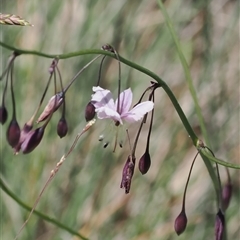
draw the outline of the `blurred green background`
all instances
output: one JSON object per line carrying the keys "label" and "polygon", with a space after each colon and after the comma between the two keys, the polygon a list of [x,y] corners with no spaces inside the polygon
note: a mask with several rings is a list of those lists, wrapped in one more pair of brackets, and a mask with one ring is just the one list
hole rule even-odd
{"label": "blurred green background", "polygon": [[[92,240],[133,240],[214,239],[214,222],[217,211],[214,188],[204,164],[200,157],[196,160],[187,194],[186,207],[188,222],[187,230],[178,238],[173,228],[175,218],[180,213],[183,192],[191,162],[196,152],[180,120],[166,94],[160,88],[156,95],[154,123],[150,148],[152,165],[148,173],[144,176],[136,169],[133,179],[130,194],[125,195],[124,190],[119,188],[123,166],[129,153],[129,148],[127,142],[113,154],[111,146],[105,149],[98,141],[98,137],[105,125],[100,121],[83,137],[44,193],[37,207],[39,211],[58,220]],[[201,139],[201,134],[193,102],[185,81],[185,76],[173,41],[156,1],[94,0],[79,1],[75,0],[29,1],[24,0],[10,1],[1,0],[0,12],[17,14],[32,23],[35,27],[0,26],[2,41],[16,47],[54,54],[66,53],[91,48],[98,49],[107,42],[115,47],[122,56],[147,68],[159,75],[169,86],[177,98],[189,121]],[[239,2],[232,0],[192,1],[177,1],[169,0],[164,3],[171,18],[181,43],[181,48],[188,62],[213,151],[217,157],[234,163],[239,164],[239,41]],[[8,122],[1,128],[1,177],[9,188],[29,206],[33,205],[51,171],[64,153],[69,149],[76,135],[85,126],[84,109],[90,99],[92,86],[96,84],[100,61],[91,65],[78,79],[66,95],[66,110],[69,132],[65,138],[61,139],[56,135],[56,125],[61,115],[61,111],[56,112],[47,128],[41,144],[30,154],[13,156],[12,150],[7,144],[5,135],[11,115],[11,99],[9,90],[6,103],[9,113]],[[39,102],[48,79],[48,68],[51,63],[51,59],[29,55],[22,55],[15,61],[14,82],[18,121],[21,126],[31,117]],[[29,213],[1,190],[0,200],[1,208],[0,238],[4,240],[14,238]],[[30,220],[18,239],[54,240],[78,238],[33,214]],[[239,171],[230,168],[234,189],[231,205],[226,213],[228,240],[240,238],[239,185]],[[151,81],[149,77],[122,64],[122,88],[132,87],[135,103]],[[94,55],[87,55],[59,61],[59,64],[65,87],[70,80]],[[102,84],[117,94],[118,65],[116,61],[109,58],[103,65]],[[145,148],[148,126],[144,126],[138,146],[137,158],[141,157]],[[1,56],[0,73],[4,70],[11,52],[1,47]],[[137,125],[128,125],[132,141],[137,129]],[[53,94],[52,85],[47,94],[44,105]],[[222,180],[226,182],[226,173],[224,168],[220,168]],[[3,91],[5,81],[1,81],[1,96]]]}

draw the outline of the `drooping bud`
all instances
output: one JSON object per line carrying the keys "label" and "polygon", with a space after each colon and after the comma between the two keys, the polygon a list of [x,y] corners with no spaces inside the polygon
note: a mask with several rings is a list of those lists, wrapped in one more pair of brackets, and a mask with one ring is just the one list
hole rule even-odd
{"label": "drooping bud", "polygon": [[216,216],[215,223],[215,239],[218,240],[222,240],[223,238],[224,227],[225,223],[225,219],[224,215],[221,210],[220,208]]}
{"label": "drooping bud", "polygon": [[1,106],[0,109],[0,122],[2,125],[6,122],[8,115],[7,110],[5,106]]}
{"label": "drooping bud", "polygon": [[95,109],[94,105],[90,102],[89,102],[86,107],[85,110],[85,118],[87,122],[91,120],[95,117]]}
{"label": "drooping bud", "polygon": [[182,210],[178,216],[175,220],[174,228],[176,233],[178,234],[176,235],[179,235],[185,231],[187,224],[187,219],[186,215],[185,210]]}
{"label": "drooping bud", "polygon": [[25,139],[21,145],[21,149],[23,153],[23,154],[27,154],[31,152],[38,146],[41,141],[44,134],[44,127],[39,127],[39,128],[32,130],[28,133]]}
{"label": "drooping bud", "polygon": [[232,193],[232,184],[228,182],[223,188],[222,191],[222,196],[223,206],[224,212],[228,207],[231,199]]}
{"label": "drooping bud", "polygon": [[126,194],[129,193],[130,190],[132,177],[134,173],[134,169],[135,165],[134,162],[136,161],[131,161],[131,156],[128,156],[128,158],[124,166],[122,173],[122,182],[121,180],[120,188],[125,188],[125,192]]}
{"label": "drooping bud", "polygon": [[63,117],[59,120],[57,127],[57,133],[60,138],[65,137],[68,131],[68,127],[66,119]]}
{"label": "drooping bud", "polygon": [[29,132],[31,131],[33,126],[30,124],[26,123],[21,131],[20,136],[20,138],[17,145],[14,148],[14,154],[18,154],[19,150],[20,151],[22,143],[26,140],[27,137]]}
{"label": "drooping bud", "polygon": [[147,173],[151,165],[151,160],[149,152],[146,149],[146,151],[140,159],[139,162],[139,169],[140,171],[143,175]]}
{"label": "drooping bud", "polygon": [[7,140],[10,146],[14,148],[17,145],[20,138],[20,128],[17,121],[14,119],[10,122],[7,132]]}
{"label": "drooping bud", "polygon": [[51,98],[45,108],[40,116],[37,121],[37,123],[44,121],[51,113],[56,111],[59,108],[63,101],[63,93],[61,92],[59,93],[58,93]]}

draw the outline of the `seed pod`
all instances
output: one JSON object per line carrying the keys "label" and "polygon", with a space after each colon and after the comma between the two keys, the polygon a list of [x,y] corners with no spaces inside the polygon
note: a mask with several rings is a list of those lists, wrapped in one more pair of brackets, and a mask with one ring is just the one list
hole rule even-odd
{"label": "seed pod", "polygon": [[89,102],[86,107],[85,110],[85,118],[87,122],[92,120],[95,116],[95,109],[94,105],[90,102]]}
{"label": "seed pod", "polygon": [[63,101],[63,97],[62,93],[57,93],[59,94],[54,95],[49,101],[39,118],[38,117],[37,123],[44,121],[51,113],[56,111],[59,108]]}
{"label": "seed pod", "polygon": [[128,156],[128,158],[124,166],[122,173],[122,182],[121,180],[120,188],[125,188],[125,192],[126,194],[129,193],[130,190],[132,177],[134,173],[134,169],[135,165],[134,164],[135,160],[133,161],[131,161],[131,156]]}
{"label": "seed pod", "polygon": [[231,199],[232,193],[232,185],[231,183],[228,183],[223,187],[222,192],[222,196],[223,206],[224,212],[228,207]]}
{"label": "seed pod", "polygon": [[5,106],[1,106],[0,109],[0,122],[2,125],[6,122],[8,115],[8,114],[7,110]]}
{"label": "seed pod", "polygon": [[10,146],[14,148],[17,145],[20,138],[20,128],[17,121],[14,119],[10,122],[7,132],[7,140]]}
{"label": "seed pod", "polygon": [[68,127],[66,119],[63,117],[59,120],[57,127],[57,133],[60,138],[65,137],[68,131]]}
{"label": "seed pod", "polygon": [[148,151],[146,151],[140,159],[139,162],[139,169],[140,171],[143,175],[147,173],[151,165],[151,160],[150,155]]}
{"label": "seed pod", "polygon": [[21,145],[21,149],[23,153],[23,154],[27,154],[31,152],[38,146],[41,141],[44,134],[44,127],[39,127],[39,128],[32,130],[28,133],[25,139]]}
{"label": "seed pod", "polygon": [[178,216],[175,221],[174,227],[175,231],[177,234],[178,235],[179,235],[184,232],[187,225],[187,218],[184,210],[182,210],[180,214]]}
{"label": "seed pod", "polygon": [[223,238],[224,227],[225,223],[225,219],[224,215],[221,210],[220,208],[216,216],[215,223],[215,239],[218,240],[222,240]]}

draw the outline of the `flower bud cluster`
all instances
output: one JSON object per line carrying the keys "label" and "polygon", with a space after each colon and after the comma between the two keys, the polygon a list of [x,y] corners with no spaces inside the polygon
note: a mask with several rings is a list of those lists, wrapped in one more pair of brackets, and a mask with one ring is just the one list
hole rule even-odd
{"label": "flower bud cluster", "polygon": [[59,93],[55,93],[55,94],[49,101],[43,111],[38,118],[36,122],[38,124],[43,122],[42,126],[35,128],[33,128],[35,118],[41,106],[44,99],[53,75],[54,79],[55,90],[56,92],[56,68],[59,74],[61,86],[62,88],[61,76],[59,70],[57,66],[58,60],[56,59],[53,60],[49,69],[50,76],[46,87],[39,105],[36,111],[29,121],[24,124],[22,131],[19,125],[16,116],[16,106],[14,94],[13,84],[13,73],[14,59],[20,54],[13,53],[9,61],[7,68],[1,77],[2,80],[6,75],[6,81],[4,90],[2,98],[2,104],[0,108],[0,123],[3,124],[7,123],[8,113],[5,103],[5,100],[8,87],[9,77],[10,79],[10,86],[11,94],[13,109],[12,118],[7,129],[7,140],[10,146],[14,149],[14,153],[17,154],[20,150],[25,154],[29,153],[35,149],[39,144],[43,137],[45,129],[49,122],[53,114],[62,104],[64,109],[60,120],[57,127],[57,131],[58,135],[62,138],[66,135],[68,130],[67,123],[65,117],[65,94],[63,90]]}

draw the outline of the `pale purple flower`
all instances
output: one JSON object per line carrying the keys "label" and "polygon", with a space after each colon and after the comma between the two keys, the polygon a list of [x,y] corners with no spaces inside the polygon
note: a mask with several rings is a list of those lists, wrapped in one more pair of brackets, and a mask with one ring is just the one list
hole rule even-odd
{"label": "pale purple flower", "polygon": [[[91,101],[95,108],[95,110],[99,119],[113,119],[116,124],[123,124],[123,120],[130,123],[138,121],[142,119],[144,115],[152,110],[154,105],[153,101],[147,101],[140,103],[135,106],[130,110],[132,102],[132,92],[130,88],[125,90],[120,94],[119,98],[114,102],[111,92],[102,88],[98,86],[93,88],[93,93]],[[118,107],[118,100],[119,102],[119,110]]]}

